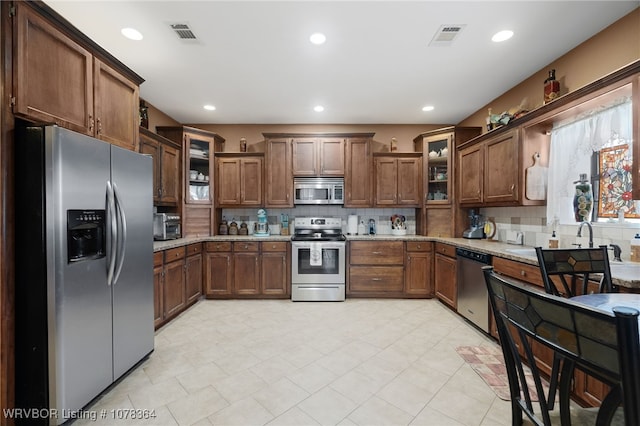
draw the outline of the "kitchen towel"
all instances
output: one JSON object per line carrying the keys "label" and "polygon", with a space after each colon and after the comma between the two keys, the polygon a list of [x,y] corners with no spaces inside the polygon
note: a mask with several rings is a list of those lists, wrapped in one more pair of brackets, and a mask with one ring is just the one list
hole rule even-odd
{"label": "kitchen towel", "polygon": [[310,266],[322,266],[322,248],[321,243],[317,243],[313,242],[311,243],[310,244]]}

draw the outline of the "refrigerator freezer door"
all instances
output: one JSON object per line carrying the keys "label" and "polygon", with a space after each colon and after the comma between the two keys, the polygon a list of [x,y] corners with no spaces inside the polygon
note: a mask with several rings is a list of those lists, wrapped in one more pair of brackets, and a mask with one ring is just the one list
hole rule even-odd
{"label": "refrigerator freezer door", "polygon": [[152,159],[127,150],[111,146],[112,182],[116,199],[117,220],[119,224],[115,272],[112,286],[113,298],[113,355],[114,381],[121,376],[153,350],[154,343],[153,280],[153,206]]}
{"label": "refrigerator freezer door", "polygon": [[74,209],[85,210],[105,208],[105,198],[106,184],[110,177],[109,145],[77,133],[56,127],[45,127],[45,168],[51,174],[45,179],[47,251],[47,291],[49,319],[49,405],[54,409],[79,410],[113,382],[112,369],[111,290],[106,281],[107,257],[71,263],[67,262],[67,210]]}

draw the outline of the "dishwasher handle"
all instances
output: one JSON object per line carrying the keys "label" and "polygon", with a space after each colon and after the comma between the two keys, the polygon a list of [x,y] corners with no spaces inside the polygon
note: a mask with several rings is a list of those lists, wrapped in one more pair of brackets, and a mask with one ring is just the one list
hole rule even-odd
{"label": "dishwasher handle", "polygon": [[486,265],[490,265],[492,260],[492,256],[488,254],[475,251],[460,247],[456,247],[456,256],[459,258],[467,258]]}

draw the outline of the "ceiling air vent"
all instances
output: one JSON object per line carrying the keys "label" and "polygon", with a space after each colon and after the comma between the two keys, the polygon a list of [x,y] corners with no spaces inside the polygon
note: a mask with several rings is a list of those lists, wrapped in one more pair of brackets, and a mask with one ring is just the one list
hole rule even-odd
{"label": "ceiling air vent", "polygon": [[192,31],[187,24],[181,23],[176,24],[170,24],[171,27],[177,35],[179,39],[184,40],[196,40],[196,36]]}
{"label": "ceiling air vent", "polygon": [[441,25],[439,29],[436,32],[433,38],[429,44],[429,46],[451,46],[456,37],[461,33],[465,26],[466,25]]}

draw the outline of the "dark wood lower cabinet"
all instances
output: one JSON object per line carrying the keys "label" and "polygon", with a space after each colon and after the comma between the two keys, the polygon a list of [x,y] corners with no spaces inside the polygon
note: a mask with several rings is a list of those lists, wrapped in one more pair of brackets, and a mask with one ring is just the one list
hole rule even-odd
{"label": "dark wood lower cabinet", "polygon": [[207,242],[205,257],[205,297],[210,298],[290,298],[290,246],[288,242],[280,241],[269,241],[257,242],[253,241],[241,242]]}
{"label": "dark wood lower cabinet", "polygon": [[233,289],[235,294],[239,296],[257,296],[260,292],[260,260],[258,252],[254,253],[234,253],[234,285]]}
{"label": "dark wood lower cabinet", "polygon": [[164,297],[163,293],[164,283],[163,253],[164,252],[156,252],[154,255],[154,269],[153,273],[154,283],[154,325],[157,329],[161,325],[164,319],[164,305],[163,301]]}
{"label": "dark wood lower cabinet", "polygon": [[435,246],[434,269],[435,293],[438,298],[444,303],[453,309],[457,309],[457,271],[455,253],[455,247],[446,244],[436,243]]}
{"label": "dark wood lower cabinet", "polygon": [[403,297],[404,293],[404,241],[350,241],[348,249],[347,295],[351,297]]}
{"label": "dark wood lower cabinet", "polygon": [[227,298],[232,296],[233,277],[232,246],[231,242],[207,242],[205,245],[204,286],[204,293],[207,298]]}
{"label": "dark wood lower cabinet", "polygon": [[262,251],[261,258],[261,274],[260,278],[261,286],[261,294],[266,297],[283,298],[290,297],[290,273],[291,269],[290,265],[289,256],[290,251],[286,242],[261,242]]}
{"label": "dark wood lower cabinet", "polygon": [[180,247],[154,253],[154,326],[158,328],[176,316],[189,306],[197,301],[202,295],[202,243],[197,243],[184,247]]}
{"label": "dark wood lower cabinet", "polygon": [[202,285],[203,267],[202,256],[199,252],[198,254],[187,257],[185,264],[185,273],[186,303],[189,305],[197,301],[202,296]]}
{"label": "dark wood lower cabinet", "polygon": [[163,293],[165,320],[170,318],[178,314],[186,304],[186,297],[184,285],[184,259],[181,259],[164,265],[164,286]]}
{"label": "dark wood lower cabinet", "polygon": [[432,279],[433,263],[432,242],[407,242],[405,255],[405,294],[409,297],[429,297],[433,295]]}

